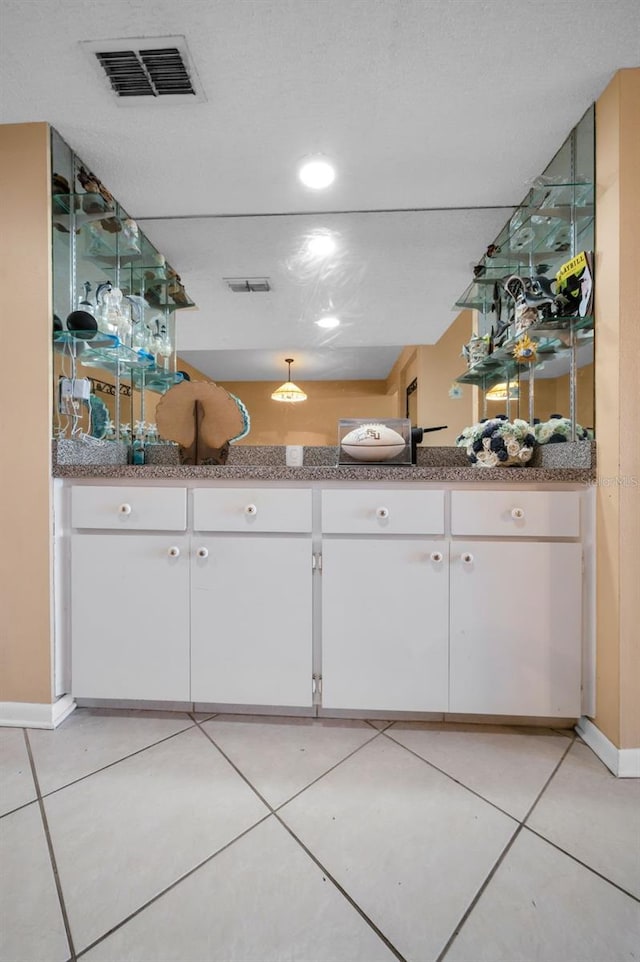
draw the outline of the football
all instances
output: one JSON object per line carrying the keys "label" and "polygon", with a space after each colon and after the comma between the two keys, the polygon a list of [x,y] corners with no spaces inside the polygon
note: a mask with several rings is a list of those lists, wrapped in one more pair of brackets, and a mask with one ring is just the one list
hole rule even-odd
{"label": "football", "polygon": [[402,436],[396,431],[381,423],[362,424],[351,431],[342,439],[341,446],[344,452],[356,460],[374,462],[388,460],[402,453],[405,448],[405,442]]}

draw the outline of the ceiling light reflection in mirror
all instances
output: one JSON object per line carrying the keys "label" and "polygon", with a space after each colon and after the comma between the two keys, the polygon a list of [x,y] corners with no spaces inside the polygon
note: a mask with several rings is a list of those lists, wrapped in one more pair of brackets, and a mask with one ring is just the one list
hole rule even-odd
{"label": "ceiling light reflection in mirror", "polygon": [[303,184],[313,190],[322,190],[327,188],[334,182],[336,174],[334,166],[324,157],[319,156],[307,160],[300,166],[298,176]]}

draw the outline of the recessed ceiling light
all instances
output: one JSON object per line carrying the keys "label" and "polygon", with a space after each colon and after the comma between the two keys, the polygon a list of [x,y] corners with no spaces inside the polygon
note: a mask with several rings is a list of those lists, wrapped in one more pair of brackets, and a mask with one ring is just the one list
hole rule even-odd
{"label": "recessed ceiling light", "polygon": [[334,328],[340,325],[340,319],[334,316],[327,316],[322,318],[321,318],[315,322],[320,327],[329,329]]}
{"label": "recessed ceiling light", "polygon": [[307,241],[307,252],[314,257],[322,258],[330,255],[335,252],[337,245],[336,241],[330,232],[323,231],[319,231],[312,234]]}
{"label": "recessed ceiling light", "polygon": [[326,160],[319,158],[315,158],[303,163],[299,170],[299,177],[304,185],[313,189],[318,190],[326,188],[334,181],[336,175],[334,166]]}

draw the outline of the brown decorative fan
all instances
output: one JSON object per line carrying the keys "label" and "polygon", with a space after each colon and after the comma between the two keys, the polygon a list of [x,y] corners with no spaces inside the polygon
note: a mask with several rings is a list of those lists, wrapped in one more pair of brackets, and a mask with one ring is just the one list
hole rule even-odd
{"label": "brown decorative fan", "polygon": [[185,464],[226,463],[230,440],[241,434],[244,428],[243,418],[236,402],[226,390],[213,382],[184,381],[170,388],[159,402],[156,409],[156,419],[159,435],[166,440],[176,441],[180,446],[181,463]]}

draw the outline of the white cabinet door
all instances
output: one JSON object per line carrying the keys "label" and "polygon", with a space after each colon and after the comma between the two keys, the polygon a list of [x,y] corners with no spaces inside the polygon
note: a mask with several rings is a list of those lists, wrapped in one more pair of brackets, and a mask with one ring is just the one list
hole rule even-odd
{"label": "white cabinet door", "polygon": [[72,691],[75,697],[189,701],[189,563],[188,540],[184,535],[166,534],[76,534],[71,537],[72,597]]}
{"label": "white cabinet door", "polygon": [[192,701],[239,705],[312,706],[312,558],[311,539],[306,537],[194,535],[192,543]]}
{"label": "white cabinet door", "polygon": [[368,538],[325,540],[323,544],[322,584],[322,701],[325,708],[369,710],[446,711],[448,695],[448,547],[446,543],[422,540]]}
{"label": "white cabinet door", "polygon": [[574,543],[540,543],[476,542],[455,542],[451,548],[450,712],[542,716],[577,717],[580,713],[581,604],[581,545]]}

